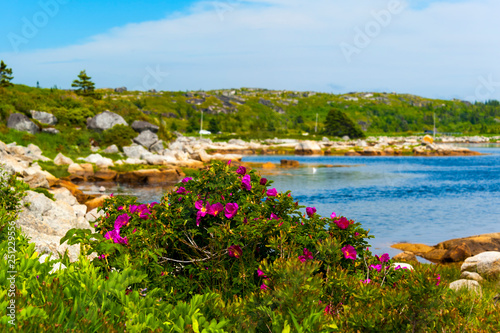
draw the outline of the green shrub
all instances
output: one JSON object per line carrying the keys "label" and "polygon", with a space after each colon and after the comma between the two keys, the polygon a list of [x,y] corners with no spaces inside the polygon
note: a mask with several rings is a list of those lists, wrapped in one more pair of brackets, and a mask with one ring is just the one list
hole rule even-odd
{"label": "green shrub", "polygon": [[81,127],[85,126],[88,117],[93,117],[94,113],[88,108],[84,107],[78,107],[74,108],[56,108],[51,111],[57,117],[59,125],[60,124],[72,126],[81,126]]}
{"label": "green shrub", "polygon": [[102,134],[102,141],[100,142],[100,146],[105,147],[114,144],[121,148],[124,146],[129,146],[132,142],[131,140],[137,136],[137,134],[131,127],[124,125],[114,125],[111,129],[105,130]]}
{"label": "green shrub", "polygon": [[[134,268],[147,273],[147,283],[155,287],[173,287],[180,300],[187,294],[200,293],[210,290],[219,292],[228,298],[253,292],[260,286],[256,273],[261,261],[265,259],[272,262],[277,259],[302,256],[305,247],[310,250],[318,260],[350,270],[355,270],[354,261],[342,255],[342,248],[349,245],[360,255],[366,250],[366,231],[358,224],[343,218],[322,218],[316,214],[307,217],[303,216],[290,193],[276,193],[275,189],[268,190],[269,184],[253,171],[243,176],[244,171],[217,161],[210,169],[202,171],[198,179],[185,178],[177,191],[166,196],[159,205],[138,205],[133,198],[120,197],[106,201],[103,210],[109,218],[99,219],[95,233],[72,231],[66,237],[74,235],[71,242],[81,241],[93,251],[106,256],[106,260],[95,260],[95,264],[107,271],[113,268],[121,269],[122,255],[129,255],[134,258]],[[114,229],[115,219],[130,219],[121,230],[121,237],[126,237],[129,245],[114,243],[106,239]],[[341,220],[345,225],[343,230],[337,224]],[[327,272],[326,266],[322,265],[320,271]],[[229,210],[238,207],[233,216]],[[326,249],[322,244],[327,244],[331,249]]]}

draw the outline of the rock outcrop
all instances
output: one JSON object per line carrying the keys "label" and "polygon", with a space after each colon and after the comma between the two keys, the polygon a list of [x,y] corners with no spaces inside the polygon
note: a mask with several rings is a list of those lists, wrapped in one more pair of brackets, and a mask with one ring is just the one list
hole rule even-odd
{"label": "rock outcrop", "polygon": [[66,189],[60,189],[52,191],[57,201],[53,201],[42,194],[31,191],[27,191],[27,195],[23,199],[23,209],[19,214],[16,223],[23,231],[36,245],[37,251],[41,253],[53,253],[56,257],[68,250],[69,257],[73,261],[77,260],[79,253],[79,245],[70,246],[65,243],[61,245],[60,240],[66,233],[69,230],[73,228],[84,228],[91,229],[90,225],[85,219],[86,207],[79,204],[74,196]]}
{"label": "rock outcrop", "polygon": [[35,134],[39,132],[40,130],[38,126],[25,115],[23,114],[18,113],[14,113],[10,115],[7,123],[7,127],[10,128],[20,131],[29,132],[27,133]]}
{"label": "rock outcrop", "polygon": [[317,142],[313,141],[305,141],[298,143],[295,147],[295,154],[300,155],[321,155],[322,153],[322,149]]}
{"label": "rock outcrop", "polygon": [[56,125],[58,121],[58,120],[53,114],[41,111],[39,111],[31,110],[30,112],[32,116],[32,118],[38,121],[43,124],[50,125]]}
{"label": "rock outcrop", "polygon": [[159,141],[158,135],[149,130],[143,130],[137,137],[133,139],[134,142],[141,145],[147,149],[149,150],[151,147]]}
{"label": "rock outcrop", "polygon": [[154,133],[157,133],[159,129],[159,127],[155,125],[145,121],[134,121],[131,126],[135,131],[141,133],[147,130],[148,130]]}
{"label": "rock outcrop", "polygon": [[487,251],[500,251],[500,233],[489,233],[491,234],[486,234],[450,240],[440,243],[434,246],[429,246],[422,244],[414,244],[404,243],[394,244],[392,247],[405,251],[409,251],[428,260],[435,262],[461,262],[472,256],[474,256]]}
{"label": "rock outcrop", "polygon": [[487,251],[468,258],[464,262],[461,267],[461,272],[469,272],[478,273],[481,277],[496,280],[500,279],[500,252],[496,251]]}
{"label": "rock outcrop", "polygon": [[54,159],[54,164],[57,165],[70,165],[74,163],[71,158],[69,158],[65,156],[61,153],[59,153]]}
{"label": "rock outcrop", "polygon": [[123,125],[128,126],[127,122],[123,118],[123,117],[107,110],[95,116],[87,121],[87,127],[88,129],[100,132],[110,129],[116,125]]}

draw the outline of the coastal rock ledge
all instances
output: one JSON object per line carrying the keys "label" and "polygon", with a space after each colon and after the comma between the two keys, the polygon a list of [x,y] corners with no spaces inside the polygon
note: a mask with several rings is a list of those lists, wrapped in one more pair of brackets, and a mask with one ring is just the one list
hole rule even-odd
{"label": "coastal rock ledge", "polygon": [[489,251],[500,251],[500,232],[467,237],[465,238],[454,239],[442,242],[434,246],[430,246],[423,244],[400,243],[392,245],[392,247],[403,251],[411,252],[432,262],[438,263],[457,262],[463,262],[468,258]]}

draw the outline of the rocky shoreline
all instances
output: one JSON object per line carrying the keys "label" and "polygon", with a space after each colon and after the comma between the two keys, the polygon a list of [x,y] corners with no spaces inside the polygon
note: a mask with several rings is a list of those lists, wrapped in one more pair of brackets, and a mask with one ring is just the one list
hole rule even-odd
{"label": "rocky shoreline", "polygon": [[482,292],[481,283],[485,280],[500,280],[500,233],[491,233],[449,240],[440,243],[434,246],[430,246],[423,244],[400,243],[392,245],[391,247],[404,251],[392,257],[396,260],[411,262],[417,261],[415,256],[419,256],[437,264],[460,264],[461,275],[459,280],[450,283],[450,288],[456,290],[466,288],[479,294]]}
{"label": "rocky shoreline", "polygon": [[[97,209],[109,195],[89,195],[82,192],[75,183],[84,181],[91,182],[117,182],[135,184],[174,184],[185,176],[182,168],[200,169],[212,160],[231,160],[240,164],[243,154],[274,154],[319,155],[338,154],[352,156],[376,156],[399,155],[430,156],[463,156],[479,154],[464,148],[458,148],[443,143],[439,144],[434,143],[431,137],[399,138],[380,137],[363,140],[354,140],[332,141],[324,137],[322,141],[306,141],[273,139],[260,142],[235,139],[225,142],[213,142],[209,139],[180,136],[165,148],[156,135],[148,128],[140,133],[131,146],[124,147],[121,153],[115,145],[102,150],[98,147],[92,147],[94,153],[86,157],[81,157],[74,161],[60,153],[52,160],[46,157],[36,145],[29,144],[26,148],[13,143],[6,144],[0,141],[0,163],[11,174],[16,174],[33,189],[41,188],[46,190],[54,196],[54,202],[42,193],[29,191],[23,203],[27,204],[20,213],[17,223],[36,244],[39,252],[61,253],[67,249],[72,260],[77,260],[79,249],[59,244],[59,240],[71,227],[90,228],[90,224],[97,216]],[[70,176],[60,180],[41,168],[36,161],[49,161],[58,166],[66,167]],[[123,159],[115,160],[102,156],[101,152],[121,155]],[[112,167],[129,166],[140,168],[129,171],[115,171]],[[297,162],[285,160],[281,167],[286,168],[299,166]]]}
{"label": "rocky shoreline", "polygon": [[489,251],[500,251],[500,232],[467,237],[449,240],[439,243],[433,246],[423,244],[401,243],[392,245],[392,247],[403,251],[407,256],[416,255],[435,263],[441,263],[464,262],[467,258]]}

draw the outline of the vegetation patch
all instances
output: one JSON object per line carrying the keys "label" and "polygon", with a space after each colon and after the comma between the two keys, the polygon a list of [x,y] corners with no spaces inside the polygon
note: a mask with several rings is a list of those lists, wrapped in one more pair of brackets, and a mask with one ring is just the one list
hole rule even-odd
{"label": "vegetation patch", "polygon": [[68,171],[68,165],[55,165],[54,162],[50,161],[37,161],[38,165],[44,170],[50,173],[55,177],[58,178],[62,178],[70,176],[70,174]]}

